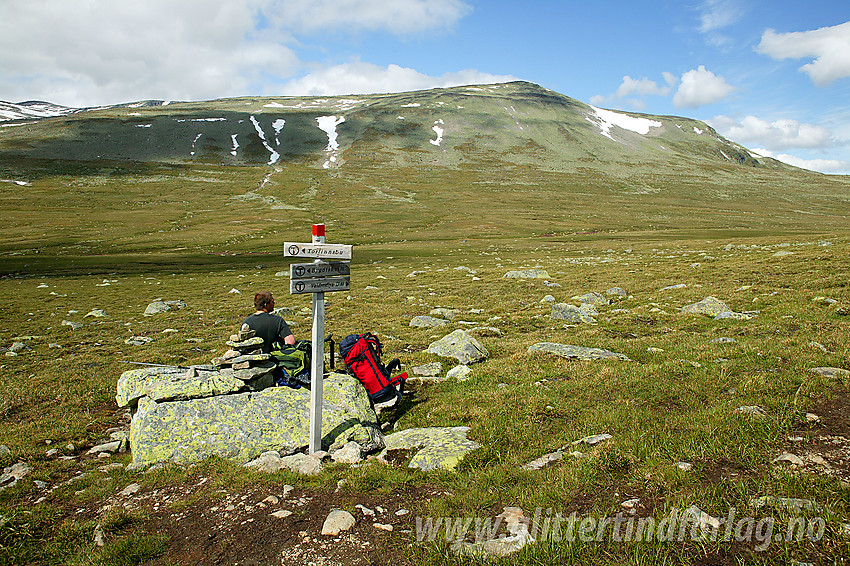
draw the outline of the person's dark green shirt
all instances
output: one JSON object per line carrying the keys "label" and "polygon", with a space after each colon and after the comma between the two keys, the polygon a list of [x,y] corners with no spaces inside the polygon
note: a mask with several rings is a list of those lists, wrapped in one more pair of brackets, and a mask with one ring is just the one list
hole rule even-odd
{"label": "person's dark green shirt", "polygon": [[276,315],[269,313],[255,313],[244,320],[243,324],[247,324],[251,329],[255,331],[255,335],[263,338],[264,342],[263,347],[263,353],[270,353],[271,351],[281,349],[284,345],[284,339],[292,333],[284,319]]}

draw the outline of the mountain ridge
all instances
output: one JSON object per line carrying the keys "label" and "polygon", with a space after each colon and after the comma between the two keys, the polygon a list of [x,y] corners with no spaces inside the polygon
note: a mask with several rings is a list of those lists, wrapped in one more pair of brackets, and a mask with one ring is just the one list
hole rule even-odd
{"label": "mountain ridge", "polygon": [[[793,171],[791,166],[761,156],[721,136],[706,123],[691,118],[616,111],[597,108],[532,83],[517,81],[491,85],[478,85],[370,95],[227,98],[197,102],[143,101],[90,109],[75,109],[33,101],[27,119],[39,118],[23,132],[5,136],[0,131],[0,149],[33,157],[181,162],[207,160],[236,165],[286,162],[312,158],[315,167],[340,168],[360,149],[369,148],[375,134],[395,153],[391,161],[417,162],[409,153],[416,150],[442,152],[430,161],[452,167],[476,155],[480,160],[493,150],[509,161],[559,170],[575,170],[579,163],[611,159],[628,163],[684,158]],[[338,122],[332,130],[325,131],[316,121],[330,115]],[[97,137],[111,140],[107,147],[91,142]],[[27,111],[25,103],[11,106]]]}

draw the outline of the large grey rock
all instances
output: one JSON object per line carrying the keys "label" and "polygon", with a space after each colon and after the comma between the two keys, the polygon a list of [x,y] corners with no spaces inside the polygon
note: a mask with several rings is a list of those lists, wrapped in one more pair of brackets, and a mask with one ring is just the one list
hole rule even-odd
{"label": "large grey rock", "polygon": [[528,352],[541,352],[553,354],[561,357],[578,359],[583,360],[614,359],[631,361],[626,355],[602,349],[584,347],[562,344],[547,342],[542,342],[533,345],[528,348]]}
{"label": "large grey rock", "polygon": [[[308,444],[310,390],[274,387],[257,392],[240,393],[193,400],[158,403],[146,397],[140,398],[131,426],[130,441],[135,469],[158,462],[192,463],[212,455],[240,462],[248,462],[265,452],[274,451],[289,454]],[[324,381],[322,423],[322,445],[330,449],[340,448],[348,441],[355,441],[367,452],[383,448],[383,437],[375,413],[370,404],[367,392],[357,380],[344,374],[333,374]]]}
{"label": "large grey rock", "polygon": [[453,357],[457,359],[459,363],[466,365],[480,361],[489,356],[489,352],[473,337],[463,330],[455,330],[455,331],[439,340],[430,344],[426,352],[445,357]]}
{"label": "large grey rock", "polygon": [[553,319],[576,323],[594,323],[596,322],[592,315],[587,311],[573,305],[566,303],[557,303],[552,306],[552,310],[550,316]]}
{"label": "large grey rock", "polygon": [[528,269],[526,270],[515,270],[509,271],[502,277],[507,278],[530,278],[547,279],[551,277],[545,269]]}
{"label": "large grey rock", "polygon": [[731,308],[727,306],[724,302],[712,296],[708,296],[699,302],[683,307],[681,312],[689,314],[702,314],[715,317],[724,312],[732,312]]}
{"label": "large grey rock", "polygon": [[148,305],[144,313],[144,316],[151,316],[169,311],[173,308],[180,309],[185,308],[187,305],[183,300],[176,300],[164,301],[160,299],[156,299]]}
{"label": "large grey rock", "polygon": [[448,308],[442,307],[438,307],[431,310],[429,314],[433,316],[440,317],[447,319],[450,321],[457,317],[461,311],[457,309]]}
{"label": "large grey rock", "polygon": [[386,449],[379,456],[379,460],[385,460],[387,452],[393,450],[408,450],[419,449],[409,462],[408,467],[426,470],[442,469],[453,470],[464,456],[470,451],[481,447],[478,443],[466,438],[469,427],[433,427],[408,429],[393,433],[385,437]]}
{"label": "large grey rock", "polygon": [[591,292],[571,297],[570,299],[581,303],[585,303],[593,305],[606,305],[610,302],[604,296],[597,292]]}
{"label": "large grey rock", "polygon": [[175,367],[152,367],[148,366],[126,371],[118,379],[116,401],[119,407],[136,406],[140,398],[147,396],[156,401],[182,400],[234,393],[249,388],[243,380],[238,379],[232,375],[224,375],[218,371],[197,370],[195,376],[188,377],[186,369]]}
{"label": "large grey rock", "polygon": [[435,327],[444,325],[448,324],[448,320],[425,315],[416,316],[411,319],[409,326],[414,327],[426,328],[431,327]]}

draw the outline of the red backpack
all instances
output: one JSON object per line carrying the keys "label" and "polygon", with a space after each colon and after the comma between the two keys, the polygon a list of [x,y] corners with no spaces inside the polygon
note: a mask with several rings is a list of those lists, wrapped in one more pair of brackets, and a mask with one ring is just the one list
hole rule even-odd
{"label": "red backpack", "polygon": [[400,368],[401,364],[398,359],[394,359],[386,367],[381,361],[382,348],[379,339],[371,333],[346,336],[339,344],[339,350],[342,357],[350,374],[357,378],[366,388],[371,400],[375,403],[381,403],[395,399],[397,404],[400,401],[405,381],[409,375],[405,372],[395,377],[391,377],[391,372]]}

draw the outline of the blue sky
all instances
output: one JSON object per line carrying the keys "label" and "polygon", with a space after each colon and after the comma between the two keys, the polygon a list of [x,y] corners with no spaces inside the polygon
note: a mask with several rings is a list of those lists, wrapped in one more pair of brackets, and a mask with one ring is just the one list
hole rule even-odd
{"label": "blue sky", "polygon": [[195,100],[246,95],[346,94],[413,90],[433,87],[523,79],[599,107],[654,114],[672,114],[705,120],[724,135],[757,152],[827,173],[850,174],[850,5],[844,0],[796,2],[781,0],[601,1],[349,0],[133,0],[0,0],[0,99],[15,102],[37,99],[73,106],[90,106],[146,99]]}

